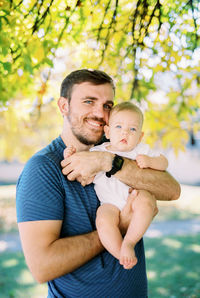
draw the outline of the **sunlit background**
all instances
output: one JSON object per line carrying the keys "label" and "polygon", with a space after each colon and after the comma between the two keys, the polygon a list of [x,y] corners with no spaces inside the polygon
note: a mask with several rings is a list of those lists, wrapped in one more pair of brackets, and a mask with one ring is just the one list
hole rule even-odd
{"label": "sunlit background", "polygon": [[200,89],[200,4],[198,0],[183,1],[171,0],[85,0],[15,1],[0,1],[0,184],[0,297],[46,297],[46,286],[36,284],[26,266],[20,245],[16,222],[15,203],[15,185],[25,163],[31,155],[46,145],[61,132],[62,120],[57,107],[61,82],[67,74],[76,69],[85,68],[104,70],[113,77],[116,85],[115,103],[130,100],[138,104],[143,110],[145,117],[144,128],[145,140],[151,147],[160,148],[169,160],[168,171],[180,182],[182,190],[181,197],[177,202],[159,202],[159,213],[144,237],[145,241],[150,298],[168,297],[200,297],[200,243]]}

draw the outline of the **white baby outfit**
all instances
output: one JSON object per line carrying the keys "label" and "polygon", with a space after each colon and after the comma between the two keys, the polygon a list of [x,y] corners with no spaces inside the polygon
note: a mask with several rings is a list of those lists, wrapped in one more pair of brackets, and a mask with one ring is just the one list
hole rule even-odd
{"label": "white baby outfit", "polygon": [[[109,203],[114,205],[122,210],[125,205],[127,200],[129,187],[113,176],[109,178],[105,175],[105,172],[99,172],[95,177],[93,182],[96,193],[101,203],[101,205],[105,203]],[[110,145],[109,141],[102,144],[94,147],[89,150],[92,151],[105,151],[113,153],[130,159],[135,160],[138,154],[144,154],[153,157],[159,156],[161,153],[157,151],[153,151],[148,145],[143,143],[139,143],[132,151],[127,152],[123,152],[111,151],[105,148]]]}

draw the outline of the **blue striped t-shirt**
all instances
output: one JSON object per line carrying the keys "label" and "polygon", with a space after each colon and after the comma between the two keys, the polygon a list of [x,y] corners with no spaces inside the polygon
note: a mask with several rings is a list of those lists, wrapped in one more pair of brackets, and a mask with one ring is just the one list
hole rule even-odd
{"label": "blue striped t-shirt", "polygon": [[[27,163],[19,179],[17,187],[16,205],[17,209],[17,222],[45,220],[62,220],[61,237],[84,234],[92,231],[96,229],[95,225],[96,211],[99,205],[94,189],[93,184],[83,187],[76,181],[68,181],[61,171],[60,163],[63,158],[63,152],[66,147],[60,136],[45,148],[34,155]],[[137,298],[147,297],[147,284],[143,239],[135,247],[138,263],[132,270],[125,270],[114,257],[106,251],[101,253],[90,261],[73,272],[52,280],[48,282],[48,297],[58,297],[119,298]]]}

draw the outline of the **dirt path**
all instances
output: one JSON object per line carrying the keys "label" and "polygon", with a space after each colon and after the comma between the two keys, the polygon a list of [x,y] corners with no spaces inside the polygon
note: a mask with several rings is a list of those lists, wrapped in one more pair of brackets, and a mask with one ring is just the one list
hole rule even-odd
{"label": "dirt path", "polygon": [[0,234],[0,253],[3,252],[7,252],[20,251],[22,250],[20,241],[19,236],[20,235],[16,232],[17,233],[12,233]]}
{"label": "dirt path", "polygon": [[[200,233],[200,217],[199,219],[175,221],[156,222],[152,223],[145,235],[145,237],[152,238],[157,238],[165,236],[176,235],[191,235]],[[20,241],[18,233],[8,233],[6,234],[0,234],[0,253],[3,252],[7,252],[20,251],[22,250]]]}
{"label": "dirt path", "polygon": [[145,235],[145,237],[153,238],[157,238],[169,235],[180,235],[178,236],[185,235],[191,235],[195,234],[200,233],[200,218],[196,219],[190,220],[177,220],[161,222],[153,222],[148,230]]}

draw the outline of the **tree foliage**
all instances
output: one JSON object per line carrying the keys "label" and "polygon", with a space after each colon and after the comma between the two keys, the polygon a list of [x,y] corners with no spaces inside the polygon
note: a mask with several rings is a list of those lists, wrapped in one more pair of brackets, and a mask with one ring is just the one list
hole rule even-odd
{"label": "tree foliage", "polygon": [[198,0],[131,0],[38,0],[16,0],[4,1],[0,0],[0,93],[1,112],[0,125],[1,137],[0,144],[3,149],[1,158],[21,157],[25,159],[58,132],[61,122],[56,112],[56,104],[55,99],[58,95],[60,83],[66,74],[77,68],[99,68],[109,73],[115,80],[117,88],[116,101],[129,100],[135,100],[145,107],[145,129],[147,141],[153,145],[157,142],[165,147],[172,146],[177,150],[183,149],[188,137],[187,130],[199,131],[199,119],[197,114],[200,107],[200,49],[200,5]]}

